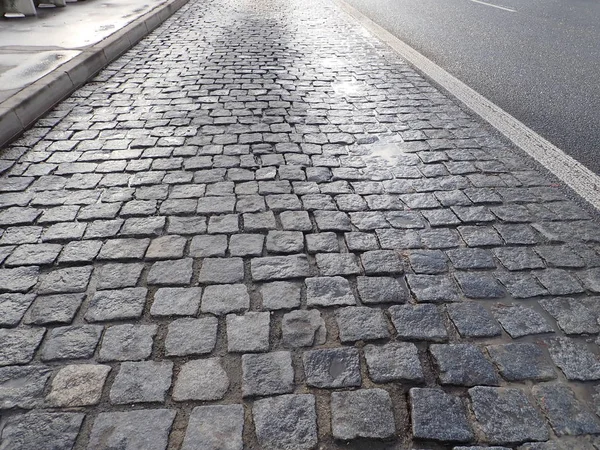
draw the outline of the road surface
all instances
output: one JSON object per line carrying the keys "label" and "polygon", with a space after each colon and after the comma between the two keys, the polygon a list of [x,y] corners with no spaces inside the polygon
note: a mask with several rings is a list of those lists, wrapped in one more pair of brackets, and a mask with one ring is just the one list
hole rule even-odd
{"label": "road surface", "polygon": [[364,0],[345,0],[351,5],[518,119],[596,173],[600,175],[600,0]]}

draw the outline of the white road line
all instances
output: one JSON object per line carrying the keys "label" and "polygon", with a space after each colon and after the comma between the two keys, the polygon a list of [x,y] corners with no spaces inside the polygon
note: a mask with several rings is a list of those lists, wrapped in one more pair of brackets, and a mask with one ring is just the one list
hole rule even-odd
{"label": "white road line", "polygon": [[472,111],[490,124],[511,141],[548,170],[594,207],[600,211],[600,177],[496,105],[485,98],[402,41],[349,5],[342,0],[336,0],[340,7],[361,24],[376,37],[387,44],[406,60],[456,98]]}
{"label": "white road line", "polygon": [[510,12],[516,12],[516,10],[488,3],[478,0],[469,0],[471,1],[480,4],[496,8]]}

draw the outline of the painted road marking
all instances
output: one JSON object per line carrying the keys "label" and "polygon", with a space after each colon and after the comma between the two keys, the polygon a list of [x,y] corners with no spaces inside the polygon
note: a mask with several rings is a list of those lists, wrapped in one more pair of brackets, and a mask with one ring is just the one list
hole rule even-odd
{"label": "painted road marking", "polygon": [[447,72],[443,69],[342,0],[336,0],[340,7],[361,24],[372,34],[395,50],[399,55],[456,98],[472,111],[495,128],[518,147],[552,173],[591,205],[600,211],[600,177],[499,107]]}
{"label": "painted road marking", "polygon": [[473,2],[484,5],[496,8],[510,12],[516,12],[516,10],[488,3],[478,0],[470,0]]}

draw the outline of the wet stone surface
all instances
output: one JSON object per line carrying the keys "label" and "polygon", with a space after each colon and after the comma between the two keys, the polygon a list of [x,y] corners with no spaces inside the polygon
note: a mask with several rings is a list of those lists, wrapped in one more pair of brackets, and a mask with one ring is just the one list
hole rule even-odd
{"label": "wet stone surface", "polygon": [[39,120],[34,126],[0,151],[0,450],[163,450],[318,449],[367,448],[585,450],[599,447],[600,313],[600,226],[596,217],[569,199],[558,183],[436,87],[328,0],[191,0],[171,18]]}

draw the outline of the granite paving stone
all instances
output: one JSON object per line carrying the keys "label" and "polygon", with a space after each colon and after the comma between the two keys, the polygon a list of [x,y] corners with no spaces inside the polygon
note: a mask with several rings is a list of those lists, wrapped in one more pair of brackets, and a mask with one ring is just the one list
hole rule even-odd
{"label": "granite paving stone", "polygon": [[19,414],[8,418],[0,436],[0,450],[27,450],[31,449],[48,450],[72,450],[80,430],[85,414],[58,412],[54,413],[46,412],[39,413],[32,412],[27,414]]}
{"label": "granite paving stone", "polygon": [[50,331],[42,348],[41,357],[42,361],[48,361],[72,359],[87,359],[92,357],[98,345],[103,330],[103,326],[93,325],[75,325],[70,326],[54,328]]}
{"label": "granite paving stone", "polygon": [[246,354],[242,356],[242,393],[243,397],[259,396],[269,396],[279,394],[285,394],[293,392],[294,376],[291,354],[285,350],[261,354]]}
{"label": "granite paving stone", "polygon": [[136,286],[144,267],[143,263],[108,263],[96,268],[94,274],[97,278],[97,289],[116,289]]}
{"label": "granite paving stone", "polygon": [[484,306],[479,303],[474,302],[451,303],[446,306],[447,313],[462,337],[473,338],[477,338],[499,336],[501,333],[501,328],[492,315]]}
{"label": "granite paving stone", "polygon": [[331,417],[332,431],[334,438],[342,440],[350,440],[358,438],[373,438],[382,439],[391,438],[396,432],[391,398],[387,391],[378,388],[374,389],[360,389],[355,391],[337,392],[332,393],[331,400]]}
{"label": "granite paving stone", "polygon": [[213,350],[216,344],[217,336],[218,322],[215,317],[210,316],[197,319],[189,318],[178,319],[170,323],[168,327],[167,335],[165,339],[165,354],[168,356],[179,356],[208,354]]}
{"label": "granite paving stone", "polygon": [[308,385],[321,388],[334,388],[360,386],[361,382],[359,355],[355,348],[343,348],[312,350],[304,352],[303,357],[304,370]]}
{"label": "granite paving stone", "polygon": [[448,338],[448,333],[445,326],[443,317],[435,305],[424,304],[418,305],[399,305],[393,306],[388,309],[391,319],[400,339],[433,341],[436,342],[445,342]]}
{"label": "granite paving stone", "polygon": [[473,440],[474,434],[468,419],[466,407],[461,398],[450,395],[439,389],[414,388],[410,390],[410,398],[412,422],[412,431],[416,439],[458,442],[468,442]]}
{"label": "granite paving stone", "polygon": [[525,306],[517,305],[510,306],[500,304],[493,308],[493,313],[504,329],[512,338],[516,338],[533,334],[552,333],[554,330],[542,315],[533,309]]}
{"label": "granite paving stone", "polygon": [[160,261],[153,263],[148,273],[147,278],[148,284],[174,286],[188,285],[191,281],[193,269],[193,260],[190,258],[184,258],[184,259],[165,261]]}
{"label": "granite paving stone", "polygon": [[559,436],[570,435],[596,434],[600,433],[600,420],[593,414],[584,407],[583,403],[577,400],[573,391],[568,387],[564,385],[552,384],[541,384],[533,387],[532,392],[547,417],[554,431]]}
{"label": "granite paving stone", "polygon": [[157,325],[144,325],[122,324],[106,328],[100,349],[98,359],[100,361],[135,361],[147,359],[151,355],[154,337],[157,331]]}
{"label": "granite paving stone", "polygon": [[154,316],[195,316],[199,310],[202,291],[201,287],[192,287],[190,288],[159,288],[154,295],[154,300],[150,309],[150,314]]}
{"label": "granite paving stone", "polygon": [[62,248],[62,246],[58,244],[24,244],[18,246],[5,261],[5,266],[10,267],[34,265],[38,266],[43,265],[51,265],[57,258]]}
{"label": "granite paving stone", "polygon": [[254,281],[271,281],[291,278],[306,277],[311,275],[307,257],[304,255],[292,255],[288,256],[276,256],[251,259],[251,274]]}
{"label": "granite paving stone", "polygon": [[95,405],[99,403],[102,392],[107,376],[111,370],[111,366],[95,364],[81,364],[77,365],[69,365],[61,368],[53,379],[50,392],[46,398],[47,405],[57,407],[70,407]]}
{"label": "granite paving stone", "polygon": [[300,394],[296,395],[284,395],[257,400],[253,405],[252,411],[257,439],[262,449],[279,449],[284,448],[301,450],[315,448],[318,442],[316,409],[314,396],[309,394]]}
{"label": "granite paving stone", "polygon": [[252,352],[263,352],[269,350],[270,320],[270,313],[266,312],[247,312],[243,315],[230,314],[226,316],[227,338],[227,342],[228,352],[237,352],[241,353]]}
{"label": "granite paving stone", "polygon": [[487,347],[487,351],[497,367],[502,377],[508,381],[513,381],[536,380],[544,381],[556,378],[556,372],[549,358],[545,353],[539,344],[529,343],[510,343],[506,344],[491,345]]}
{"label": "granite paving stone", "polygon": [[12,366],[0,368],[0,409],[4,410],[17,408],[26,409],[31,409],[42,405],[45,387],[50,377],[52,372],[51,368],[41,365],[32,365],[28,366]]}
{"label": "granite paving stone", "polygon": [[229,388],[230,382],[219,358],[210,358],[202,360],[193,360],[184,364],[181,368],[174,384],[173,397],[174,401],[201,400],[218,400],[222,398]]}
{"label": "granite paving stone", "polygon": [[439,370],[439,379],[441,384],[445,384],[465,386],[486,385],[497,385],[499,381],[494,367],[486,357],[481,349],[475,345],[471,344],[433,344],[429,348],[431,354]]}
{"label": "granite paving stone", "polygon": [[324,306],[322,307],[332,306],[355,305],[356,300],[349,283],[347,279],[338,276],[336,277],[319,277],[309,278],[305,279],[306,287],[307,306],[311,307],[316,306]]}
{"label": "granite paving stone", "polygon": [[597,385],[600,378],[600,236],[597,217],[581,207],[563,186],[414,68],[335,4],[324,0],[188,0],[160,19],[157,27],[0,150],[0,450],[124,450],[398,448],[561,450],[600,448]]}
{"label": "granite paving stone", "polygon": [[85,266],[83,267],[74,267],[57,269],[40,276],[40,280],[36,288],[38,294],[47,294],[70,293],[82,292],[86,290],[92,271],[92,266]]}
{"label": "granite paving stone", "polygon": [[478,386],[469,389],[472,406],[477,422],[484,434],[487,441],[492,444],[515,444],[530,441],[546,441],[549,437],[549,430],[543,419],[541,414],[527,397],[522,390],[514,388],[505,388],[483,387]]}
{"label": "granite paving stone", "polygon": [[244,269],[243,260],[240,258],[229,258],[207,258],[203,259],[201,268],[199,274],[199,282],[205,284],[225,284],[238,283],[244,280]]}
{"label": "granite paving stone", "polygon": [[409,297],[407,286],[403,280],[390,277],[357,277],[357,285],[358,291],[361,301],[365,304],[396,303],[405,303]]}
{"label": "granite paving stone", "polygon": [[418,302],[437,303],[442,303],[459,301],[459,296],[457,288],[452,279],[445,275],[414,275],[410,274],[406,277],[410,288]]}
{"label": "granite paving stone", "polygon": [[491,275],[479,272],[456,272],[454,276],[463,292],[466,297],[478,299],[488,299],[501,298],[505,296],[505,291],[495,278]]}
{"label": "granite paving stone", "polygon": [[229,285],[215,285],[207,286],[202,294],[201,307],[201,311],[205,313],[211,313],[217,315],[222,315],[233,312],[240,312],[248,310],[250,306],[250,298],[246,286],[242,284],[231,284]]}
{"label": "granite paving stone", "polygon": [[586,347],[585,343],[580,343],[568,338],[557,338],[559,337],[548,340],[548,349],[551,357],[554,362],[562,371],[568,380],[577,381],[583,381],[596,380],[600,379],[600,360],[591,350]]}
{"label": "granite paving stone", "polygon": [[34,294],[7,293],[8,294],[0,294],[0,326],[14,326],[19,323],[36,297]]}
{"label": "granite paving stone", "polygon": [[191,412],[182,446],[182,450],[243,450],[244,410],[242,405],[238,404],[230,405],[208,405],[195,407]]}
{"label": "granite paving stone", "polygon": [[42,325],[55,323],[56,324],[70,324],[75,316],[83,301],[85,296],[84,294],[57,294],[59,295],[42,296],[38,296],[27,313],[23,323],[29,324]]}
{"label": "granite paving stone", "polygon": [[341,342],[367,341],[372,340],[383,339],[389,337],[389,333],[386,321],[382,310],[368,307],[351,306],[343,308],[337,309],[335,315],[339,331],[339,337]]}
{"label": "granite paving stone", "polygon": [[46,331],[44,328],[18,328],[14,329],[0,329],[0,366],[8,366],[18,364],[25,364],[31,361],[35,352],[39,346],[43,338]]}
{"label": "granite paving stone", "polygon": [[325,343],[327,334],[326,324],[318,310],[295,310],[283,315],[282,321],[282,341],[284,346],[292,348],[297,347],[310,347],[316,345],[320,345]]}
{"label": "granite paving stone", "polygon": [[597,334],[600,330],[600,326],[597,319],[597,314],[594,314],[594,310],[590,308],[581,300],[572,298],[550,298],[540,300],[539,304],[557,321],[558,325],[563,332],[568,335],[591,334]]}
{"label": "granite paving stone", "polygon": [[128,288],[113,290],[97,291],[92,298],[84,317],[89,322],[95,322],[125,319],[133,319],[141,317],[146,300],[147,288]]}
{"label": "granite paving stone", "polygon": [[377,383],[383,383],[397,381],[419,383],[424,381],[424,375],[417,348],[413,343],[397,342],[392,342],[381,346],[377,345],[368,345],[364,347],[364,352],[370,378]]}
{"label": "granite paving stone", "polygon": [[168,361],[152,361],[130,362],[127,361],[122,363],[112,385],[109,396],[111,404],[126,404],[156,402],[164,402],[167,390],[171,387],[171,382],[173,363]]}
{"label": "granite paving stone", "polygon": [[162,450],[166,449],[170,431],[177,411],[165,409],[145,409],[132,411],[116,412],[104,412],[99,414],[93,422],[88,446],[88,450],[104,448],[120,448],[127,450],[143,449],[148,450]]}
{"label": "granite paving stone", "polygon": [[281,281],[277,281],[275,282],[263,284],[260,288],[262,299],[262,307],[268,310],[293,309],[300,306],[301,300],[301,286],[297,283]]}

